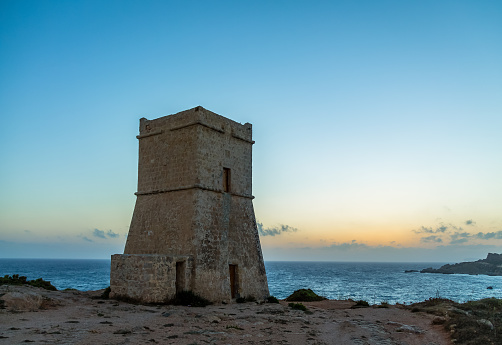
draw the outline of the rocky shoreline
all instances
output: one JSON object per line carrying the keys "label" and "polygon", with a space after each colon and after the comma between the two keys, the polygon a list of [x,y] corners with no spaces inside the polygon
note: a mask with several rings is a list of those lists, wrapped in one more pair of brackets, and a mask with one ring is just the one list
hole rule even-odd
{"label": "rocky shoreline", "polygon": [[402,344],[417,345],[421,344],[442,345],[451,344],[449,336],[442,325],[434,321],[436,317],[428,313],[414,312],[401,305],[384,305],[356,308],[357,302],[327,300],[303,303],[307,311],[293,309],[286,300],[279,303],[260,303],[256,302],[214,305],[203,308],[162,305],[142,305],[101,298],[103,291],[49,291],[37,287],[2,285],[0,289],[0,322],[0,344],[24,344],[30,342],[56,344],[213,344],[358,344]]}
{"label": "rocky shoreline", "polygon": [[502,254],[489,253],[486,259],[479,260],[474,262],[464,262],[451,265],[447,264],[437,269],[429,268],[424,269],[419,272],[424,273],[430,273],[453,274],[485,275],[496,276],[502,276]]}

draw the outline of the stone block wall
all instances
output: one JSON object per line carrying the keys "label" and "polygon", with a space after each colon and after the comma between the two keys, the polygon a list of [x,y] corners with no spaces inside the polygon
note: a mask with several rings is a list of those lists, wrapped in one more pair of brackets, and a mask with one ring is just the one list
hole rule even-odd
{"label": "stone block wall", "polygon": [[193,218],[196,211],[194,205],[196,198],[197,189],[190,189],[167,193],[161,193],[150,195],[138,195],[124,252],[124,254],[153,254],[176,255],[186,255],[194,252],[194,240],[195,236],[193,224]]}
{"label": "stone block wall", "polygon": [[[192,260],[189,256],[144,255],[126,255],[114,254],[111,259],[111,267],[110,286],[112,287],[110,297],[115,298],[125,298],[139,301],[147,303],[161,303],[173,298],[176,293],[176,284],[177,280],[183,282],[185,286],[180,289],[185,290],[191,290],[192,272],[193,265]],[[176,262],[184,263],[183,277],[177,277]]]}

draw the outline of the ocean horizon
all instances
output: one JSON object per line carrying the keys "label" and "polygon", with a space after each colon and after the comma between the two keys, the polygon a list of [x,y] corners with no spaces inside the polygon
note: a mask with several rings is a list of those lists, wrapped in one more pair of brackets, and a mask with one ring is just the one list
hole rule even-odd
{"label": "ocean horizon", "polygon": [[[294,261],[265,261],[270,294],[282,300],[299,288],[310,288],[318,294],[328,298],[341,300],[348,299],[368,301],[371,305],[384,302],[409,304],[437,297],[446,298],[459,302],[493,297],[502,298],[502,276],[471,275],[459,274],[451,275],[413,272],[405,274],[405,270],[419,270],[430,267],[437,268],[446,263],[416,262],[358,262]],[[60,290],[70,288],[84,291],[104,289],[109,286],[110,259],[0,259],[0,276],[18,274],[31,280],[41,278],[50,282]]]}

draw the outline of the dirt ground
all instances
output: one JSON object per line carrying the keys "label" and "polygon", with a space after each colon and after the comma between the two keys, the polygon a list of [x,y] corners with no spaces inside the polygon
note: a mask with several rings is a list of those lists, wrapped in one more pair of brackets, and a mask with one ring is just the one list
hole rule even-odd
{"label": "dirt ground", "polygon": [[355,302],[330,300],[319,302],[304,302],[311,313],[291,309],[286,301],[279,304],[266,304],[250,303],[210,306],[202,308],[171,306],[146,306],[108,300],[92,299],[102,292],[56,291],[52,292],[35,288],[16,287],[16,293],[21,294],[25,291],[42,295],[44,303],[35,311],[22,311],[23,307],[19,305],[15,311],[5,303],[0,311],[0,345],[33,343],[42,344],[239,344],[304,344],[433,345],[452,344],[442,327],[431,325],[432,316],[424,313],[413,313],[398,306],[383,308],[374,307],[351,309]]}

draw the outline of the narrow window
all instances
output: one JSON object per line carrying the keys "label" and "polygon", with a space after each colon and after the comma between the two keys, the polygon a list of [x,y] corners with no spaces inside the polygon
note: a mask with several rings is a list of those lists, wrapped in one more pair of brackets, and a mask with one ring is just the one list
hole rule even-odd
{"label": "narrow window", "polygon": [[238,289],[238,276],[237,265],[230,264],[229,267],[230,280],[230,284],[231,298],[236,298],[236,296]]}
{"label": "narrow window", "polygon": [[185,290],[185,261],[180,261],[182,262],[176,262],[176,294]]}
{"label": "narrow window", "polygon": [[231,175],[230,168],[223,168],[223,191],[227,193],[229,193],[231,190]]}

